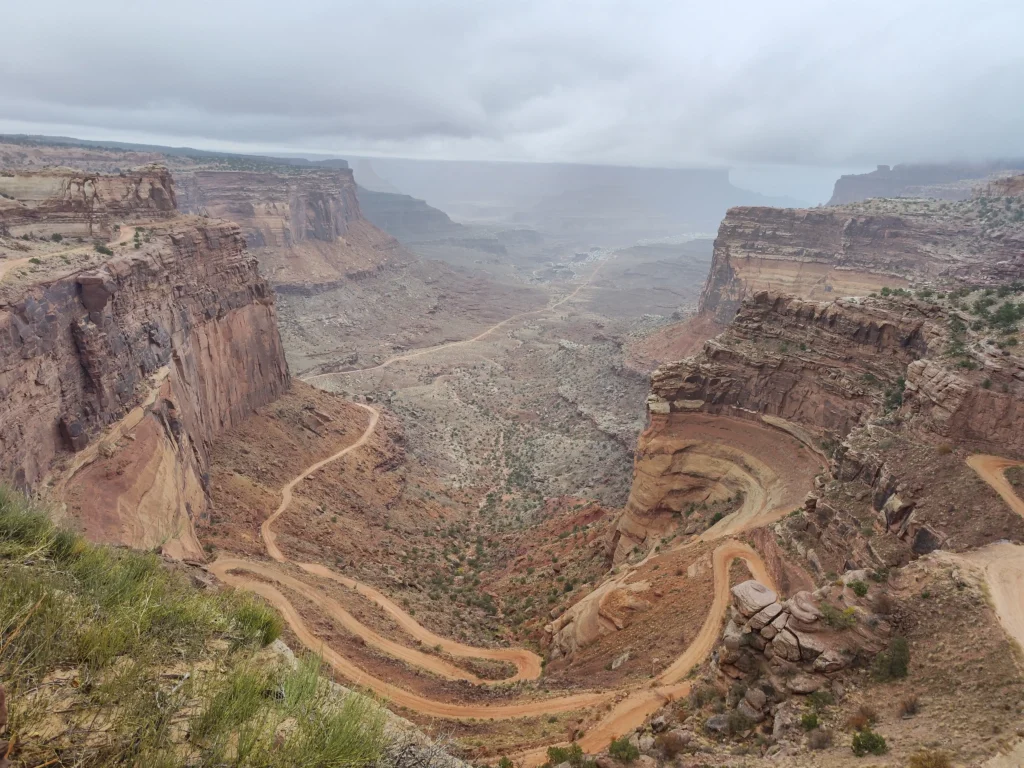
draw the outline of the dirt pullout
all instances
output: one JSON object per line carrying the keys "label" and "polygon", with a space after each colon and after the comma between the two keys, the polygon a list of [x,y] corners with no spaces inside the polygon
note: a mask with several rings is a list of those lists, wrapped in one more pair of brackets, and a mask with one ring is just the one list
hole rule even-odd
{"label": "dirt pullout", "polygon": [[[996,612],[1002,625],[1010,637],[1014,639],[1020,648],[1024,650],[1024,602],[1021,598],[1024,593],[1024,547],[1006,542],[999,542],[967,554],[965,558],[983,567]],[[1003,499],[1014,511],[1024,517],[1024,500],[1019,497],[1005,475],[1007,469],[1018,466],[1024,466],[1024,462],[991,455],[976,454],[969,457],[967,462]]]}

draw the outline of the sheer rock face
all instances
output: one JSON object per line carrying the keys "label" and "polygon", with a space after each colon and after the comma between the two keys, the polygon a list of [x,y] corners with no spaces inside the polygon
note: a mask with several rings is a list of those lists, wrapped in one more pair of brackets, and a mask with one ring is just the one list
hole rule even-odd
{"label": "sheer rock face", "polygon": [[[894,288],[925,282],[943,285],[960,280],[975,282],[1000,281],[1020,270],[1024,251],[1024,224],[1009,221],[1006,226],[989,226],[980,214],[980,199],[941,206],[937,201],[890,200],[853,205],[811,209],[744,207],[730,209],[721,225],[715,243],[712,267],[700,299],[700,315],[713,318],[721,327],[730,322],[744,300],[761,291],[790,294],[808,300],[824,300],[846,296],[865,296],[886,286]],[[1002,186],[996,192],[1006,195]]]}
{"label": "sheer rock face", "polygon": [[151,165],[116,175],[103,175],[66,169],[54,169],[38,171],[8,171],[0,174],[0,229],[16,237],[29,232],[38,235],[87,236],[108,239],[113,233],[114,224],[141,218],[151,220],[177,216],[174,188],[168,168]]}
{"label": "sheer rock face", "polygon": [[304,169],[289,172],[205,171],[186,171],[178,175],[183,211],[230,219],[239,223],[249,246],[256,255],[265,274],[278,291],[284,293],[306,293],[329,288],[348,278],[357,278],[384,268],[404,263],[412,258],[395,239],[373,226],[362,214],[351,169],[312,170]]}
{"label": "sheer rock face", "polygon": [[271,293],[235,224],[180,216],[167,220],[161,207],[158,220],[148,219],[146,243],[110,243],[115,255],[84,267],[48,256],[40,268],[57,265],[32,281],[8,284],[0,294],[0,468],[5,478],[26,490],[49,491],[94,539],[146,547],[163,546],[171,555],[202,557],[191,522],[206,510],[206,477],[212,440],[258,407],[275,399],[289,384]]}
{"label": "sheer rock face", "polygon": [[[647,402],[652,420],[637,444],[633,485],[627,505],[608,543],[613,560],[620,563],[636,548],[647,549],[654,538],[676,526],[690,504],[712,503],[742,495],[742,508],[733,516],[738,522],[756,516],[767,521],[800,505],[825,462],[820,440],[841,438],[881,409],[886,387],[894,387],[908,366],[944,339],[945,315],[935,306],[905,301],[895,310],[891,301],[869,299],[813,302],[761,292],[746,301],[732,324],[719,336],[706,342],[699,354],[661,367],[652,376],[652,390]],[[727,534],[731,524],[729,516],[703,535]]]}

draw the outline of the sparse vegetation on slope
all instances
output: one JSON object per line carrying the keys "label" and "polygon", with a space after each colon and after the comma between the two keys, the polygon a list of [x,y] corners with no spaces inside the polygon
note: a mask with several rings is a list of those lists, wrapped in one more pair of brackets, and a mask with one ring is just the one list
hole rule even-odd
{"label": "sparse vegetation on slope", "polygon": [[275,766],[361,766],[375,764],[385,751],[384,712],[364,696],[339,694],[319,673],[319,659],[310,656],[293,667],[280,655],[261,650],[280,635],[282,621],[274,611],[251,598],[232,592],[199,590],[183,572],[170,570],[156,555],[91,545],[75,534],[55,527],[22,496],[0,487],[0,674],[9,710],[7,729],[0,742],[16,764],[95,766],[144,765],[152,767],[194,765]]}

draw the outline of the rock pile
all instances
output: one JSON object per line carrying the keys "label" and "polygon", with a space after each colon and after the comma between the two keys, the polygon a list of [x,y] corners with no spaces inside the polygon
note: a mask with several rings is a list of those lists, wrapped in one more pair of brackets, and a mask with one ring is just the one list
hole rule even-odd
{"label": "rock pile", "polygon": [[[719,669],[734,680],[747,677],[767,664],[776,690],[808,695],[825,685],[828,676],[846,668],[862,653],[876,653],[884,647],[882,640],[890,631],[887,622],[872,618],[873,629],[860,619],[868,619],[868,612],[854,604],[841,609],[833,607],[826,597],[847,602],[847,587],[830,585],[811,593],[803,591],[782,602],[774,591],[757,581],[749,580],[732,587],[734,612],[724,630],[723,646],[718,655]],[[739,707],[753,723],[765,719],[765,696],[760,690],[751,688]],[[825,619],[825,611],[836,614],[831,626]],[[857,571],[845,576],[847,583],[857,579]]]}

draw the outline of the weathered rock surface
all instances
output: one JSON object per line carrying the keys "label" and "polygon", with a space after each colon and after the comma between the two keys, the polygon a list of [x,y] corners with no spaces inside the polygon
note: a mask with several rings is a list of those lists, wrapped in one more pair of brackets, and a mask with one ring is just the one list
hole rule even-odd
{"label": "weathered rock surface", "polygon": [[923,282],[943,284],[963,280],[978,282],[1005,277],[1007,267],[1021,261],[1024,227],[1015,224],[997,231],[987,227],[973,212],[974,200],[947,204],[950,209],[940,209],[938,202],[897,200],[813,209],[789,209],[754,207],[730,209],[718,230],[711,271],[700,298],[700,316],[713,317],[721,327],[730,322],[744,300],[763,290],[793,295],[806,300],[825,300],[837,296],[865,296],[884,287],[902,287]]}
{"label": "weathered rock surface", "polygon": [[[271,293],[235,224],[185,217],[169,218],[165,204],[174,201],[167,174],[146,169],[147,193],[140,192],[136,173],[96,181],[97,199],[101,201],[115,183],[129,190],[118,208],[106,207],[104,228],[118,222],[115,211],[133,222],[147,221],[148,243],[113,245],[114,255],[84,270],[72,266],[34,281],[17,282],[0,293],[0,467],[5,478],[22,488],[39,490],[53,469],[53,494],[93,539],[148,548],[162,546],[172,555],[202,558],[191,522],[206,511],[206,478],[212,439],[285,390],[288,376]],[[53,207],[39,203],[38,212]]]}
{"label": "weathered rock surface", "polygon": [[54,235],[111,238],[115,224],[144,218],[148,221],[177,216],[175,194],[169,170],[163,166],[152,165],[114,175],[107,175],[62,169],[52,169],[32,171],[5,171],[0,174],[0,232],[6,231],[14,237],[28,233],[48,237]]}

